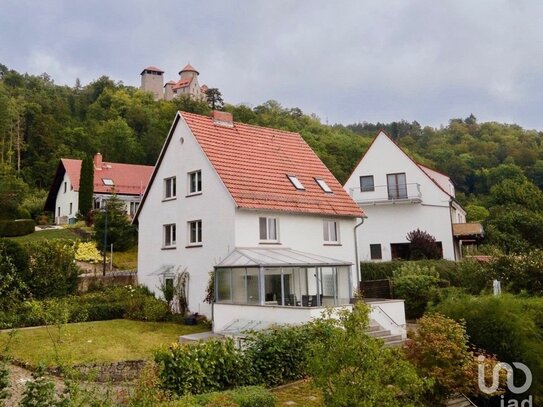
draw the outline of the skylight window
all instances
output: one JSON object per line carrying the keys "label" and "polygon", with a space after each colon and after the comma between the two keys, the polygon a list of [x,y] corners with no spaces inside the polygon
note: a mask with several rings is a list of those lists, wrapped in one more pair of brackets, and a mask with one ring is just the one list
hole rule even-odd
{"label": "skylight window", "polygon": [[287,175],[287,176],[293,185],[297,190],[305,190],[305,188],[303,185],[296,176],[292,175]]}
{"label": "skylight window", "polygon": [[102,181],[105,186],[113,186],[115,185],[112,179],[106,178],[102,178]]}
{"label": "skylight window", "polygon": [[330,188],[326,182],[322,179],[315,178],[315,180],[324,192],[329,193],[333,193],[332,189]]}

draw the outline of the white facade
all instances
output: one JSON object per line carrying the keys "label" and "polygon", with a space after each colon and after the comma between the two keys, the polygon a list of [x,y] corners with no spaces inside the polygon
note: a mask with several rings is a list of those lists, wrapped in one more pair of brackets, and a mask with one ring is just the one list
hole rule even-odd
{"label": "white facade", "polygon": [[[268,211],[254,211],[237,208],[231,196],[182,117],[173,131],[169,145],[165,145],[162,159],[148,188],[145,203],[138,216],[139,232],[138,274],[139,281],[157,294],[161,294],[158,288],[164,270],[187,270],[190,274],[188,305],[191,312],[198,312],[211,318],[211,306],[204,301],[209,280],[209,272],[236,247],[286,247],[355,263],[354,237],[353,230],[356,218],[335,218],[339,228],[339,242],[335,244],[325,244],[323,237],[323,223],[327,216],[296,214]],[[261,242],[259,235],[259,217],[276,217],[278,224],[279,237],[273,244]],[[188,222],[202,220],[202,245],[190,245]],[[189,173],[201,170],[202,192],[194,195],[189,194]],[[164,247],[164,226],[176,224],[176,244],[172,247]],[[176,197],[165,199],[165,180],[176,176]],[[353,266],[352,283],[356,282]],[[236,318],[235,313],[229,319]]]}
{"label": "white facade", "polygon": [[67,224],[71,218],[75,218],[78,210],[78,198],[79,194],[75,190],[67,172],[66,171],[63,178],[58,191],[55,203],[54,216],[55,224]]}
{"label": "white facade", "polygon": [[[398,257],[408,244],[407,234],[416,229],[426,231],[435,237],[437,242],[441,242],[444,258],[451,260],[460,259],[459,247],[453,236],[452,223],[465,223],[465,211],[454,200],[454,185],[447,176],[426,168],[422,168],[409,157],[382,131],[376,138],[343,187],[365,211],[367,218],[358,232],[359,261],[381,260],[387,261]],[[375,244],[373,256],[369,246]]]}

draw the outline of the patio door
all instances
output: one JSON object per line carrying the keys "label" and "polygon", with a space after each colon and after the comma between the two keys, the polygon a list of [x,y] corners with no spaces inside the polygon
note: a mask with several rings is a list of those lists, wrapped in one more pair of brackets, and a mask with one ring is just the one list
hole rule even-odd
{"label": "patio door", "polygon": [[388,174],[387,178],[388,200],[396,199],[407,199],[407,192],[406,177],[405,173],[395,173],[393,174]]}

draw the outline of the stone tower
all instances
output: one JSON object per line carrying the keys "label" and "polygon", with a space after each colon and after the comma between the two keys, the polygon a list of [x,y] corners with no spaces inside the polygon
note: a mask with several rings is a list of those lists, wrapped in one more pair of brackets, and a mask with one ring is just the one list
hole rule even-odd
{"label": "stone tower", "polygon": [[164,85],[164,81],[163,77],[164,71],[160,70],[160,69],[153,66],[148,67],[143,69],[141,73],[141,89],[149,92],[153,93],[154,99],[159,100],[164,98],[164,91],[163,89]]}

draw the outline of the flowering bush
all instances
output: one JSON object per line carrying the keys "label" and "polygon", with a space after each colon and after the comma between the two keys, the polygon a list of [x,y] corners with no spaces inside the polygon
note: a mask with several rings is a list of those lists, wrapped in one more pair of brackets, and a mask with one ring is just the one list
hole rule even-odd
{"label": "flowering bush", "polygon": [[78,261],[87,262],[93,264],[97,264],[102,262],[103,258],[101,254],[97,248],[95,242],[82,242],[78,244],[76,253],[75,258]]}

